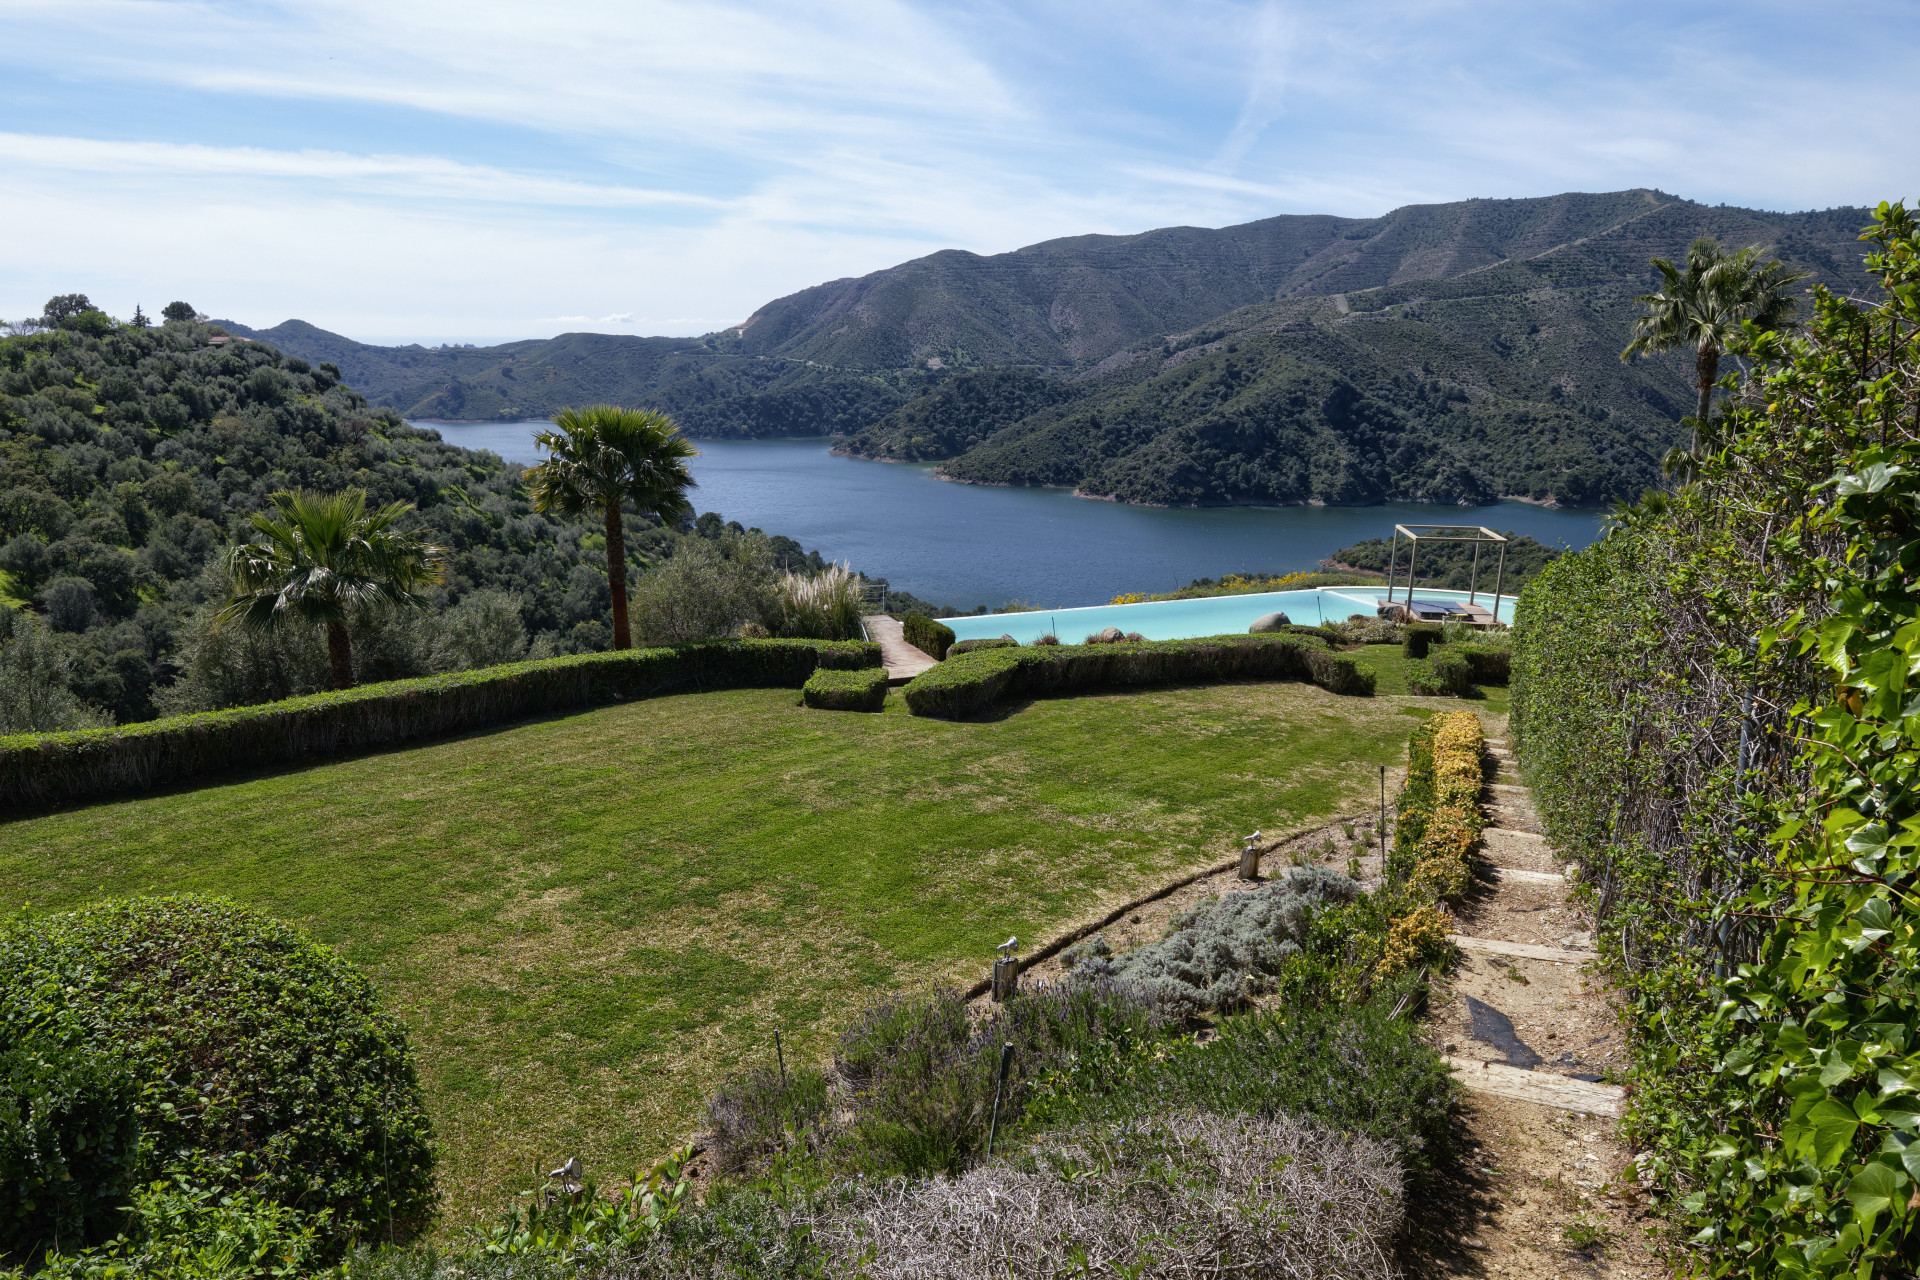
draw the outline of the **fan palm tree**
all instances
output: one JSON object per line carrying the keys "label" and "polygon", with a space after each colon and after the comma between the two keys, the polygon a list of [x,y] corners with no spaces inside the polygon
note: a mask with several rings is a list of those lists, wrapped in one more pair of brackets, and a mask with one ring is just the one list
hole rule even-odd
{"label": "fan palm tree", "polygon": [[564,409],[552,418],[557,430],[537,433],[536,442],[549,453],[547,459],[529,470],[528,479],[535,508],[571,516],[599,513],[604,519],[608,580],[612,603],[614,649],[631,648],[622,513],[623,501],[631,501],[641,513],[655,515],[670,526],[693,514],[685,490],[697,486],[685,462],[698,454],[680,433],[670,416],[661,412],[603,405],[580,409]]}
{"label": "fan palm tree", "polygon": [[446,552],[420,534],[393,529],[394,522],[413,507],[400,501],[369,512],[364,489],[339,492],[282,491],[269,496],[270,510],[254,513],[250,521],[261,537],[232,549],[225,562],[230,584],[228,600],[215,616],[216,626],[237,622],[260,630],[287,625],[325,626],[333,685],[338,690],[353,686],[352,646],[346,623],[355,606],[424,605],[423,589],[442,580]]}
{"label": "fan palm tree", "polygon": [[1703,237],[1690,244],[1683,267],[1657,256],[1651,260],[1663,279],[1662,291],[1636,298],[1647,310],[1630,328],[1631,340],[1620,356],[1624,363],[1635,356],[1691,346],[1695,353],[1695,374],[1699,398],[1690,453],[1698,455],[1701,431],[1707,420],[1721,355],[1743,343],[1743,323],[1750,320],[1763,329],[1778,329],[1791,322],[1797,304],[1788,287],[1808,276],[1776,260],[1760,260],[1761,248],[1753,245],[1729,255],[1714,238]]}

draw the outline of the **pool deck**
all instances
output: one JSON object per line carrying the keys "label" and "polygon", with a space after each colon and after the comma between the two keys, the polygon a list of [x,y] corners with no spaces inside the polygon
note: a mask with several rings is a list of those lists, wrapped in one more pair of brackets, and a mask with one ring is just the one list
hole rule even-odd
{"label": "pool deck", "polygon": [[881,646],[882,658],[890,685],[902,684],[938,664],[935,659],[905,640],[902,624],[896,619],[883,615],[867,615],[862,620],[869,638]]}

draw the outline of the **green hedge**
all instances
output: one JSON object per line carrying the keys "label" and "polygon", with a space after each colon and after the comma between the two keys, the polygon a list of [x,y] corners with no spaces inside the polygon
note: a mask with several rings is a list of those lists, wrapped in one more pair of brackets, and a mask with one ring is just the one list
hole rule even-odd
{"label": "green hedge", "polygon": [[419,679],[389,682],[271,703],[95,730],[0,737],[0,808],[56,805],[133,792],[245,767],[342,755],[389,744],[476,729],[553,712],[634,700],[674,691],[730,687],[800,687],[817,667],[853,669],[875,666],[882,659],[875,643],[806,640],[726,640],[532,661]]}
{"label": "green hedge", "polygon": [[8,1047],[9,1036],[0,1031],[0,1266],[8,1257],[31,1266],[35,1255],[55,1246],[69,1253],[112,1237],[125,1217],[124,1206],[139,1180],[140,1128],[137,1116],[138,1086],[114,1053],[100,1054],[34,1037]]}
{"label": "green hedge", "polygon": [[1018,642],[1005,637],[992,637],[990,638],[978,638],[961,641],[949,647],[948,657],[984,649],[1016,647]]}
{"label": "green hedge", "polygon": [[1373,677],[1346,655],[1334,653],[1303,638],[1273,635],[1245,635],[1174,641],[982,649],[956,657],[910,681],[903,689],[910,709],[915,715],[956,718],[979,714],[998,701],[1016,696],[1045,696],[1100,688],[1242,679],[1307,679],[1336,693],[1368,695],[1373,691]]}
{"label": "green hedge", "polygon": [[436,1204],[433,1136],[404,1029],[381,1009],[372,986],[355,968],[296,928],[222,900],[180,896],[125,899],[13,924],[0,933],[0,1045],[44,1044],[96,1059],[124,1063],[137,1088],[139,1126],[153,1177],[175,1162],[190,1163],[228,1190],[244,1186],[308,1215],[331,1211],[321,1230],[339,1251],[351,1238],[406,1237],[426,1228]]}
{"label": "green hedge", "polygon": [[944,660],[956,639],[955,633],[951,628],[924,615],[909,613],[902,620],[903,633],[905,641],[937,660]]}
{"label": "green hedge", "polygon": [[802,686],[802,699],[807,707],[826,710],[877,712],[883,708],[887,691],[887,672],[883,666],[852,671],[829,669],[816,670]]}
{"label": "green hedge", "polygon": [[1466,660],[1470,668],[1473,683],[1481,685],[1507,686],[1510,682],[1512,652],[1510,648],[1499,646],[1468,645],[1448,646],[1457,650]]}
{"label": "green hedge", "polygon": [[1443,642],[1444,630],[1441,624],[1428,622],[1408,622],[1403,629],[1403,655],[1410,659],[1419,659],[1427,657],[1430,648]]}

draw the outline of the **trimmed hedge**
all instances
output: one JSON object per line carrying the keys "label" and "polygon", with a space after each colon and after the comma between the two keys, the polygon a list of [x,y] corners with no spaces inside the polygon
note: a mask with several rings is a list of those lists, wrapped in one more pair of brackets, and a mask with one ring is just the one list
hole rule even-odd
{"label": "trimmed hedge", "polygon": [[1419,659],[1427,657],[1431,647],[1444,642],[1444,628],[1438,622],[1407,622],[1403,629],[1403,653],[1406,658]]}
{"label": "trimmed hedge", "polygon": [[0,1030],[0,1266],[9,1257],[29,1265],[39,1252],[56,1246],[68,1254],[111,1237],[125,1218],[124,1207],[139,1180],[140,1128],[137,1116],[138,1086],[113,1053],[102,1054],[34,1038],[9,1046],[10,1036]]}
{"label": "trimmed hedge", "polygon": [[201,1175],[230,1189],[243,1186],[308,1215],[331,1212],[319,1227],[337,1250],[354,1237],[408,1237],[427,1226],[436,1203],[433,1136],[404,1028],[381,1008],[371,984],[354,967],[294,927],[219,899],[174,896],[125,899],[11,925],[0,933],[0,1049],[24,1041],[123,1064],[138,1088],[138,1119],[152,1177],[174,1163],[194,1163]]}
{"label": "trimmed hedge", "polygon": [[853,671],[830,669],[818,669],[810,676],[802,687],[802,701],[810,708],[828,710],[878,712],[883,708],[887,691],[887,672],[883,666]]}
{"label": "trimmed hedge", "polygon": [[1466,697],[1476,693],[1473,675],[1474,665],[1460,646],[1438,645],[1430,649],[1428,659],[1439,693],[1457,697]]}
{"label": "trimmed hedge", "polygon": [[922,614],[910,613],[902,618],[903,637],[907,642],[937,660],[944,660],[956,639],[955,632],[949,627]]}
{"label": "trimmed hedge", "polygon": [[0,807],[50,806],[149,789],[240,768],[342,755],[390,744],[477,729],[553,712],[635,700],[682,690],[733,687],[799,688],[817,668],[858,669],[880,664],[880,648],[873,643],[806,640],[723,640],[523,662],[446,675],[376,684],[276,702],[95,730],[0,737]]}
{"label": "trimmed hedge", "polygon": [[1457,650],[1468,663],[1473,683],[1482,685],[1506,686],[1510,684],[1512,651],[1509,647],[1467,644],[1449,647]]}
{"label": "trimmed hedge", "polygon": [[982,649],[953,658],[909,682],[903,690],[912,714],[952,719],[979,714],[999,700],[1020,696],[1044,696],[1103,688],[1244,679],[1305,679],[1337,693],[1371,695],[1374,679],[1347,655],[1335,653],[1300,637],[1263,634],[1174,641]]}
{"label": "trimmed hedge", "polygon": [[961,641],[949,647],[948,657],[984,649],[1017,647],[1018,642],[1005,637],[992,637],[990,638],[978,638]]}

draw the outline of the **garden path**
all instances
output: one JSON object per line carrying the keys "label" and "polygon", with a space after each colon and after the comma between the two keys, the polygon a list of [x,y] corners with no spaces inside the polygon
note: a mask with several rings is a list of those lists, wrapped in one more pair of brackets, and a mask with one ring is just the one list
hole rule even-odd
{"label": "garden path", "polygon": [[1487,748],[1498,770],[1483,799],[1489,821],[1473,888],[1459,910],[1461,962],[1432,993],[1429,1033],[1472,1096],[1465,1123],[1477,1172],[1475,1234],[1434,1253],[1435,1273],[1526,1280],[1579,1276],[1652,1277],[1669,1274],[1648,1246],[1652,1227],[1628,1147],[1617,1132],[1626,1090],[1603,1079],[1619,1077],[1627,1062],[1614,993],[1593,964],[1592,934],[1581,907],[1569,901],[1563,865],[1546,839],[1504,741],[1489,739]]}
{"label": "garden path", "polygon": [[898,620],[885,615],[867,615],[862,620],[869,638],[881,647],[883,664],[886,668],[889,684],[901,684],[937,665],[937,660],[906,641],[902,625]]}

